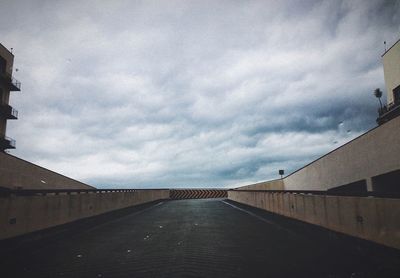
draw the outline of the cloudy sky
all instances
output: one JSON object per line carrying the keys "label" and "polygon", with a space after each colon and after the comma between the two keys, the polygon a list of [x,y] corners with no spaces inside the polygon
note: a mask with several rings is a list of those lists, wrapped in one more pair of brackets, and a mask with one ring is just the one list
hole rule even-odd
{"label": "cloudy sky", "polygon": [[400,4],[396,1],[305,1],[147,1],[70,1],[2,0],[0,4],[0,42],[15,53],[14,76],[22,82],[22,92],[12,92],[11,103],[20,113],[18,121],[9,121],[7,134],[17,140],[17,148],[9,153],[99,187],[228,187],[277,178],[278,169],[284,169],[288,173],[374,127],[378,102],[371,92],[378,87],[385,89],[381,61],[385,40],[390,47],[400,36]]}

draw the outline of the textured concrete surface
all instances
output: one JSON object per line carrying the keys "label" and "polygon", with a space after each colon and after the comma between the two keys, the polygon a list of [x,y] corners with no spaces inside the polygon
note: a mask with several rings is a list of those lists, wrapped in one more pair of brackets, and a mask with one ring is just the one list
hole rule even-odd
{"label": "textured concrete surface", "polygon": [[400,249],[400,199],[342,196],[332,196],[286,193],[273,193],[265,191],[228,191],[228,198],[231,200],[281,215],[324,227],[325,228],[352,236],[369,240],[394,248]]}
{"label": "textured concrete surface", "polygon": [[0,239],[10,238],[21,235],[85,218],[90,217],[111,211],[149,202],[156,200],[169,198],[169,189],[155,190],[137,190],[133,192],[96,192],[64,194],[53,194],[26,196],[0,196]]}
{"label": "textured concrete surface", "polygon": [[137,210],[133,210],[78,229],[71,226],[70,231],[60,236],[38,240],[35,244],[13,243],[13,247],[0,261],[1,277],[331,277],[397,277],[400,270],[400,257],[397,251],[341,236],[310,225],[235,203],[219,199],[183,200],[166,201]]}

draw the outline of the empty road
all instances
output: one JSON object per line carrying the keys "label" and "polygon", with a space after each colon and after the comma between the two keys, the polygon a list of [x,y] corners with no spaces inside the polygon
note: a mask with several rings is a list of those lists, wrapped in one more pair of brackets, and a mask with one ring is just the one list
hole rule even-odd
{"label": "empty road", "polygon": [[[98,222],[76,228],[72,225],[65,227],[55,235],[24,244],[19,243],[0,259],[0,277],[203,277],[348,277],[400,277],[400,258],[398,252],[350,239],[312,226],[220,199],[207,199],[203,200],[177,200],[157,202],[137,209],[131,209]],[[68,227],[71,231],[65,232]]]}

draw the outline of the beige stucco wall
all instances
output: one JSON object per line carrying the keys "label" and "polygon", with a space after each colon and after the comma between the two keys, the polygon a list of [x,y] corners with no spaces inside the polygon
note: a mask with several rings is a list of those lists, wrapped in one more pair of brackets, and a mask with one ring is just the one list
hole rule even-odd
{"label": "beige stucco wall", "polygon": [[394,248],[400,249],[400,199],[360,197],[325,196],[285,193],[251,192],[235,191],[228,191],[228,198],[234,201],[263,209],[275,213],[309,223],[321,226],[328,229],[356,237],[368,240]]}
{"label": "beige stucco wall", "polygon": [[348,143],[284,178],[284,186],[286,190],[325,190],[331,188],[366,179],[370,191],[371,177],[400,169],[400,116],[370,131]]}
{"label": "beige stucco wall", "polygon": [[19,188],[28,189],[91,189],[93,187],[44,168],[6,153],[0,153],[0,187],[12,188],[15,189]]}
{"label": "beige stucco wall", "polygon": [[[75,193],[68,194],[64,193],[58,195],[50,194],[43,196],[16,196],[0,197],[0,239],[5,239],[59,225],[111,211],[161,199],[165,199],[169,198],[169,190],[140,190],[133,192],[110,192],[100,193],[96,192],[84,193],[79,194]],[[10,219],[16,219],[16,224],[10,224]]]}
{"label": "beige stucco wall", "polygon": [[240,189],[247,190],[283,190],[284,188],[284,184],[282,179],[278,179],[276,180],[266,181],[248,185],[240,187]]}
{"label": "beige stucco wall", "polygon": [[398,41],[383,55],[383,59],[384,73],[385,81],[387,92],[387,104],[393,103],[393,89],[400,85],[400,41]]}

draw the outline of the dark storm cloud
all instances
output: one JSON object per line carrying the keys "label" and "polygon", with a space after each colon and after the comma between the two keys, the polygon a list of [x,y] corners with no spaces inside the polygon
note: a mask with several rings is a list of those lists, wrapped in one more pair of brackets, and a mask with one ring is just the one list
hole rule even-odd
{"label": "dark storm cloud", "polygon": [[131,187],[192,186],[233,186],[277,177],[277,170],[283,168],[288,172],[296,169],[374,126],[378,104],[371,92],[377,87],[384,89],[381,61],[384,40],[392,44],[400,33],[400,7],[394,1],[163,1],[4,1],[0,5],[0,32],[3,45],[14,48],[16,56],[15,67],[20,70],[14,74],[23,82],[23,93],[12,95],[12,104],[20,110],[20,120],[9,125],[9,134],[17,139],[18,147],[14,154],[98,186]]}

